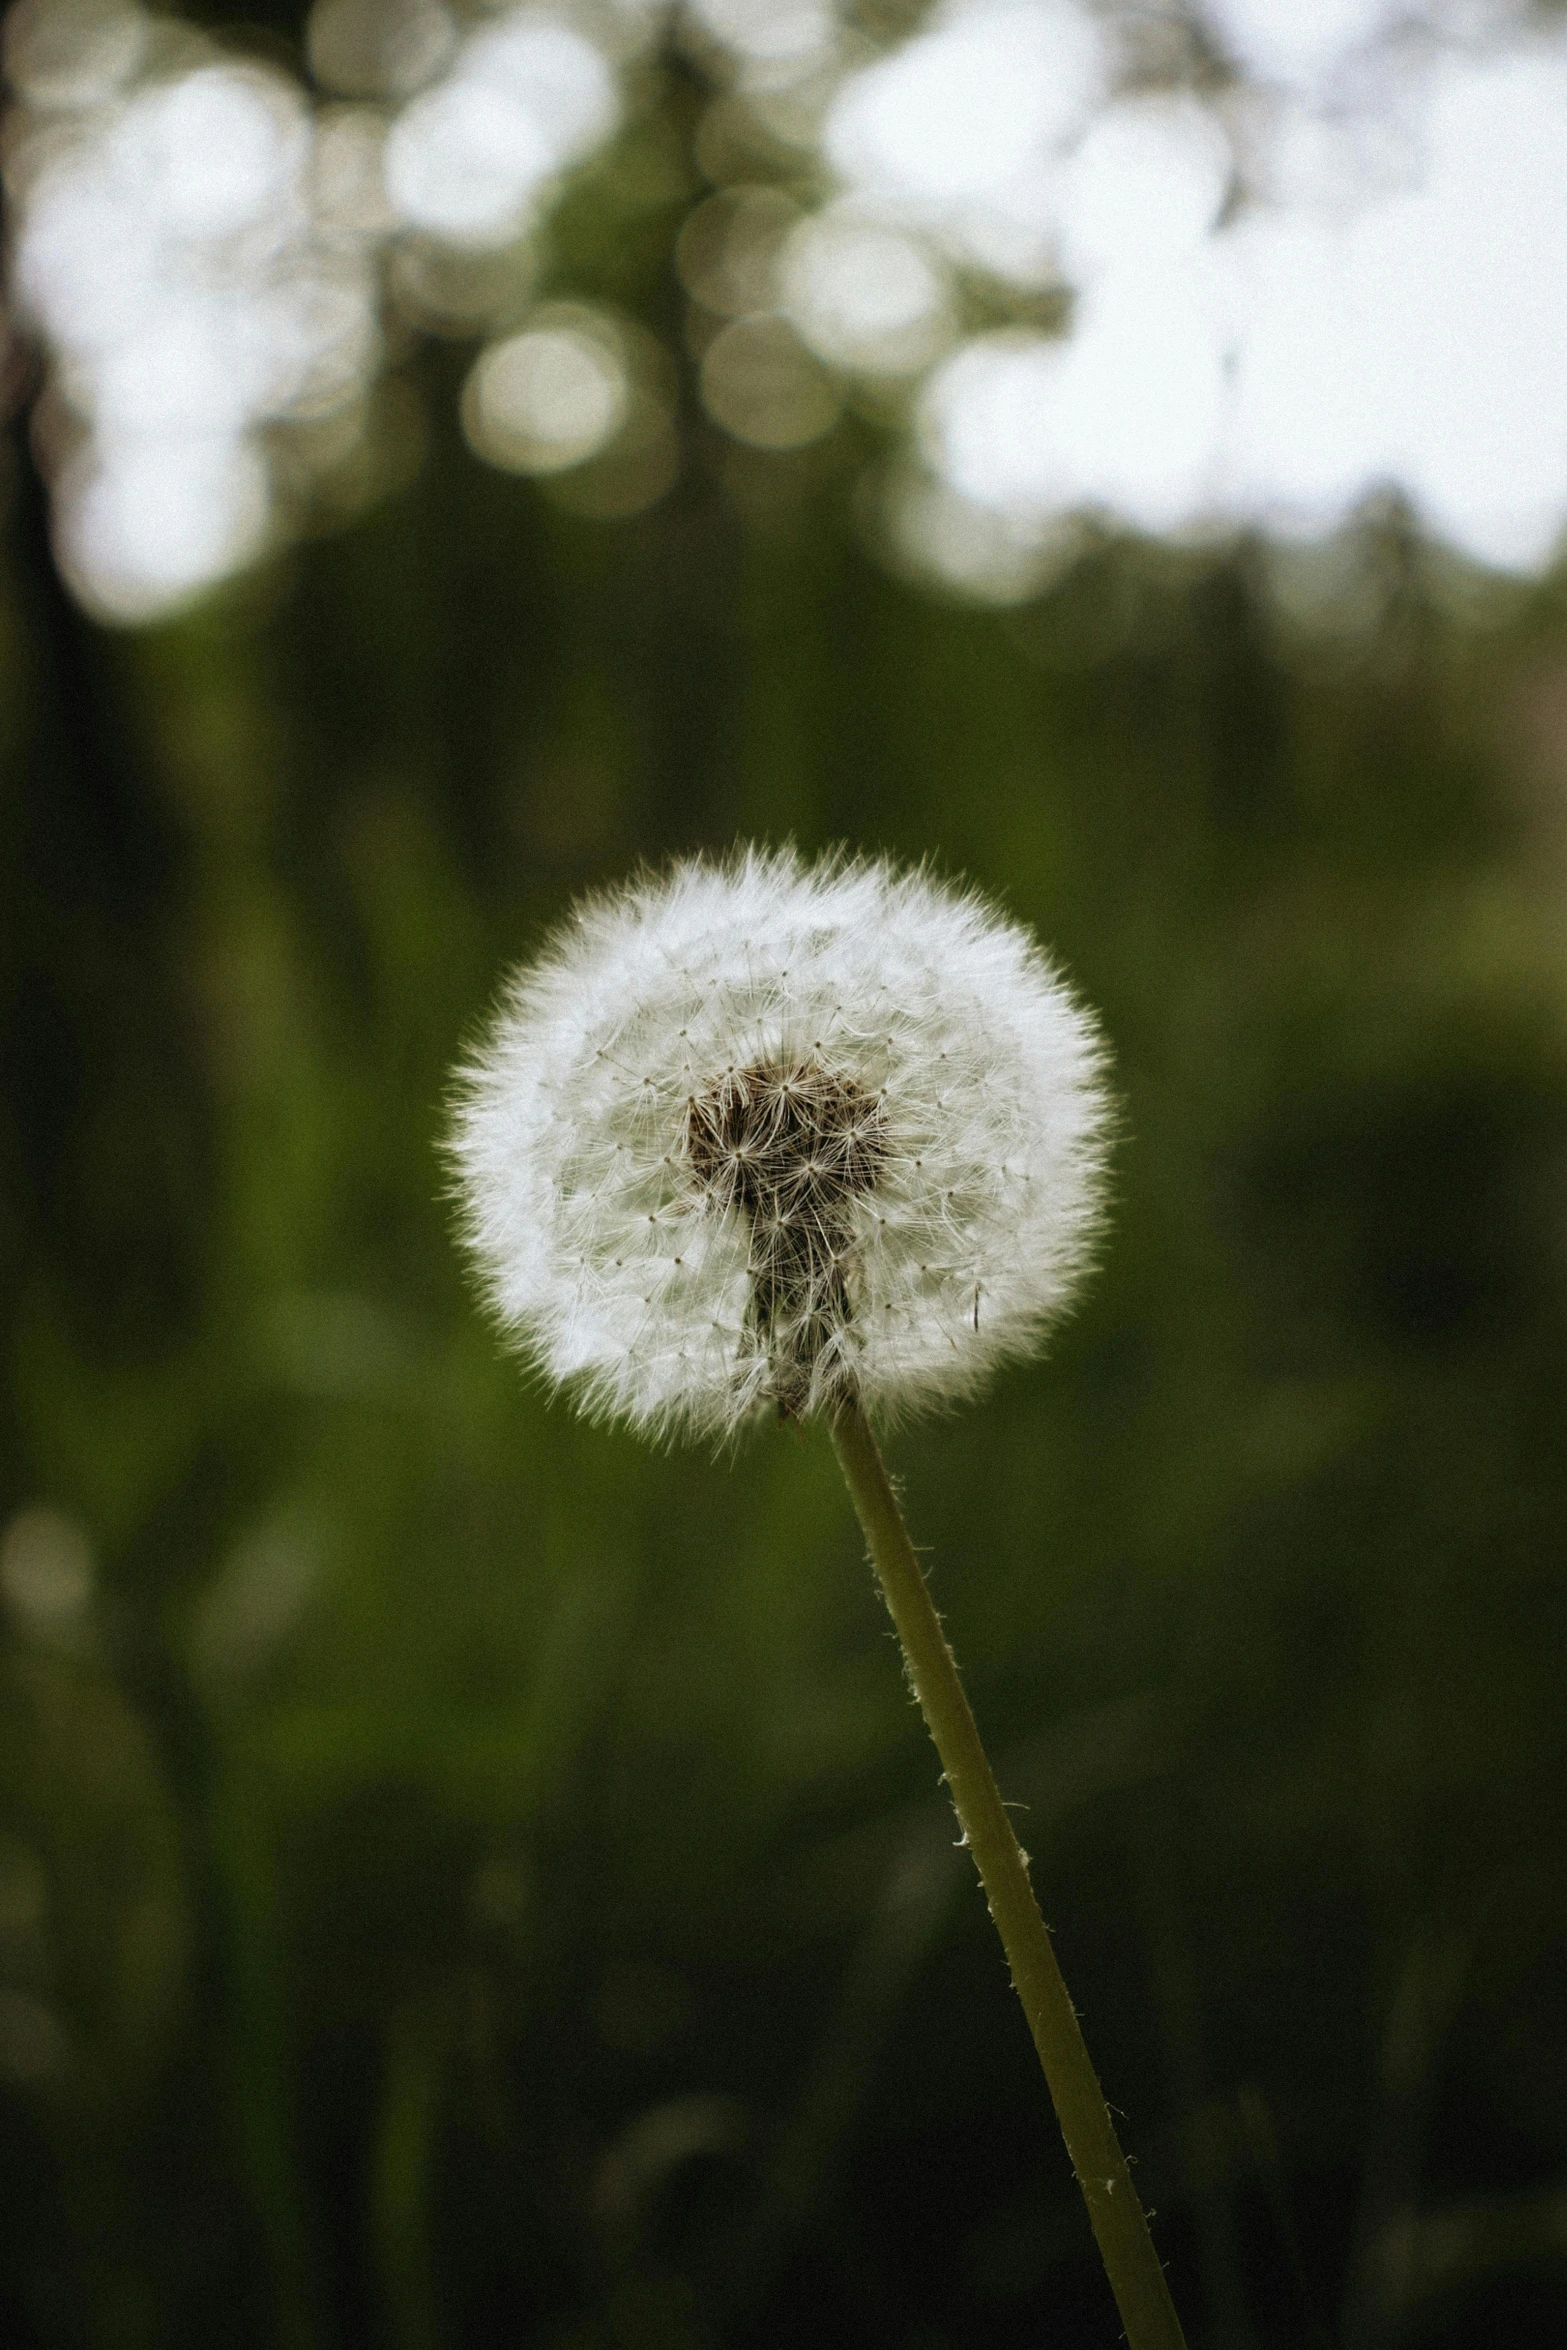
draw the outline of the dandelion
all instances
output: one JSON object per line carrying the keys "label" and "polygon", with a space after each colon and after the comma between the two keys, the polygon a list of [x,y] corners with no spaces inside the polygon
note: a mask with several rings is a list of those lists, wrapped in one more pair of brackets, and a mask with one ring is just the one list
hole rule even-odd
{"label": "dandelion", "polygon": [[498,1319],[530,1364],[597,1415],[622,1417],[651,1434],[728,1441],[758,1415],[827,1422],[1038,2049],[1132,2349],[1181,2350],[1181,2330],[1018,1847],[869,1422],[968,1397],[1001,1365],[1032,1352],[1071,1298],[1099,1227],[1110,1116],[1097,1029],[1029,934],[968,890],[879,862],[747,849],[718,864],[697,858],[590,900],[510,984],[486,1041],[461,1075],[451,1142],[467,1243]]}
{"label": "dandelion", "polygon": [[651,1430],[726,1439],[765,1404],[808,1419],[851,1393],[881,1419],[969,1394],[1000,1364],[1032,1351],[1073,1292],[1098,1221],[1107,1114],[1097,1033],[1031,938],[969,892],[877,863],[839,860],[807,868],[794,854],[747,851],[720,865],[698,860],[589,902],[510,988],[489,1041],[466,1075],[453,1145],[467,1205],[466,1234],[502,1324],[549,1379],[575,1385],[589,1409]]}

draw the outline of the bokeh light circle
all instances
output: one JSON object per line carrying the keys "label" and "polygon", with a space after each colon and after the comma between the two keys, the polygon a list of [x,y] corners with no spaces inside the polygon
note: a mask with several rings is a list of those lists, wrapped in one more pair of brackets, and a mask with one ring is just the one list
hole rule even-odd
{"label": "bokeh light circle", "polygon": [[606,447],[625,423],[631,403],[626,360],[613,335],[591,312],[562,313],[488,347],[474,363],[462,396],[463,425],[471,445],[487,461],[506,470],[544,475],[576,467]]}
{"label": "bokeh light circle", "polygon": [[702,397],[709,414],[736,439],[762,449],[783,450],[806,446],[830,431],[840,413],[841,397],[836,384],[784,321],[773,317],[737,319],[724,328],[706,348],[700,371]]}

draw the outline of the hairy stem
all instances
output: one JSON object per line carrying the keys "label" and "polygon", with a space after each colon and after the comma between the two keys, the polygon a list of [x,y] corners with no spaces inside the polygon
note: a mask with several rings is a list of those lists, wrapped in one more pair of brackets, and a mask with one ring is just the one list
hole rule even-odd
{"label": "hairy stem", "polygon": [[1185,2350],[1180,2322],[1028,1876],[1026,1857],[1018,1845],[873,1433],[856,1400],[841,1402],[832,1419],[832,1437],[906,1660],[909,1677],[938,1750],[957,1817],[975,1861],[1033,2037],[1131,2350]]}

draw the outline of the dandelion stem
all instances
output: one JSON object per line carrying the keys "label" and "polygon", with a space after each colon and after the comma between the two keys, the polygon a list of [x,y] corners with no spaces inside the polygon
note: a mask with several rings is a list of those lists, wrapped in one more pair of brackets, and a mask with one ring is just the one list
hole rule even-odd
{"label": "dandelion stem", "polygon": [[908,1674],[940,1756],[957,1817],[979,1873],[1031,2031],[1131,2350],[1184,2350],[1184,2340],[1165,2277],[1029,1879],[1026,1858],[1018,1845],[876,1441],[856,1399],[840,1403],[832,1419],[833,1440],[905,1657]]}

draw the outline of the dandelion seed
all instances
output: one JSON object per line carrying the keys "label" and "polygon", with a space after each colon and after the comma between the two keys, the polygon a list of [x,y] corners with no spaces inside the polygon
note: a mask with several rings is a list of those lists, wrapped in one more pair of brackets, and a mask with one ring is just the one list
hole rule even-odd
{"label": "dandelion seed", "polygon": [[[809,1418],[851,1393],[882,1419],[973,1392],[999,1365],[1032,1351],[1072,1294],[1097,1227],[1108,1117],[1097,1033],[1031,937],[969,891],[877,862],[745,850],[718,864],[696,859],[587,902],[510,986],[487,1041],[464,1073],[452,1139],[469,1245],[497,1314],[524,1354],[552,1381],[570,1381],[589,1411],[722,1441],[767,1405]],[[661,1299],[657,1357],[631,1348],[642,1327],[644,1254],[629,1226],[678,1218],[687,1244]],[[1036,1180],[1020,1187],[1008,1171],[1021,1160]],[[976,1282],[987,1299],[983,1327],[973,1309]],[[963,1244],[962,1272],[949,1261],[954,1233]]]}

